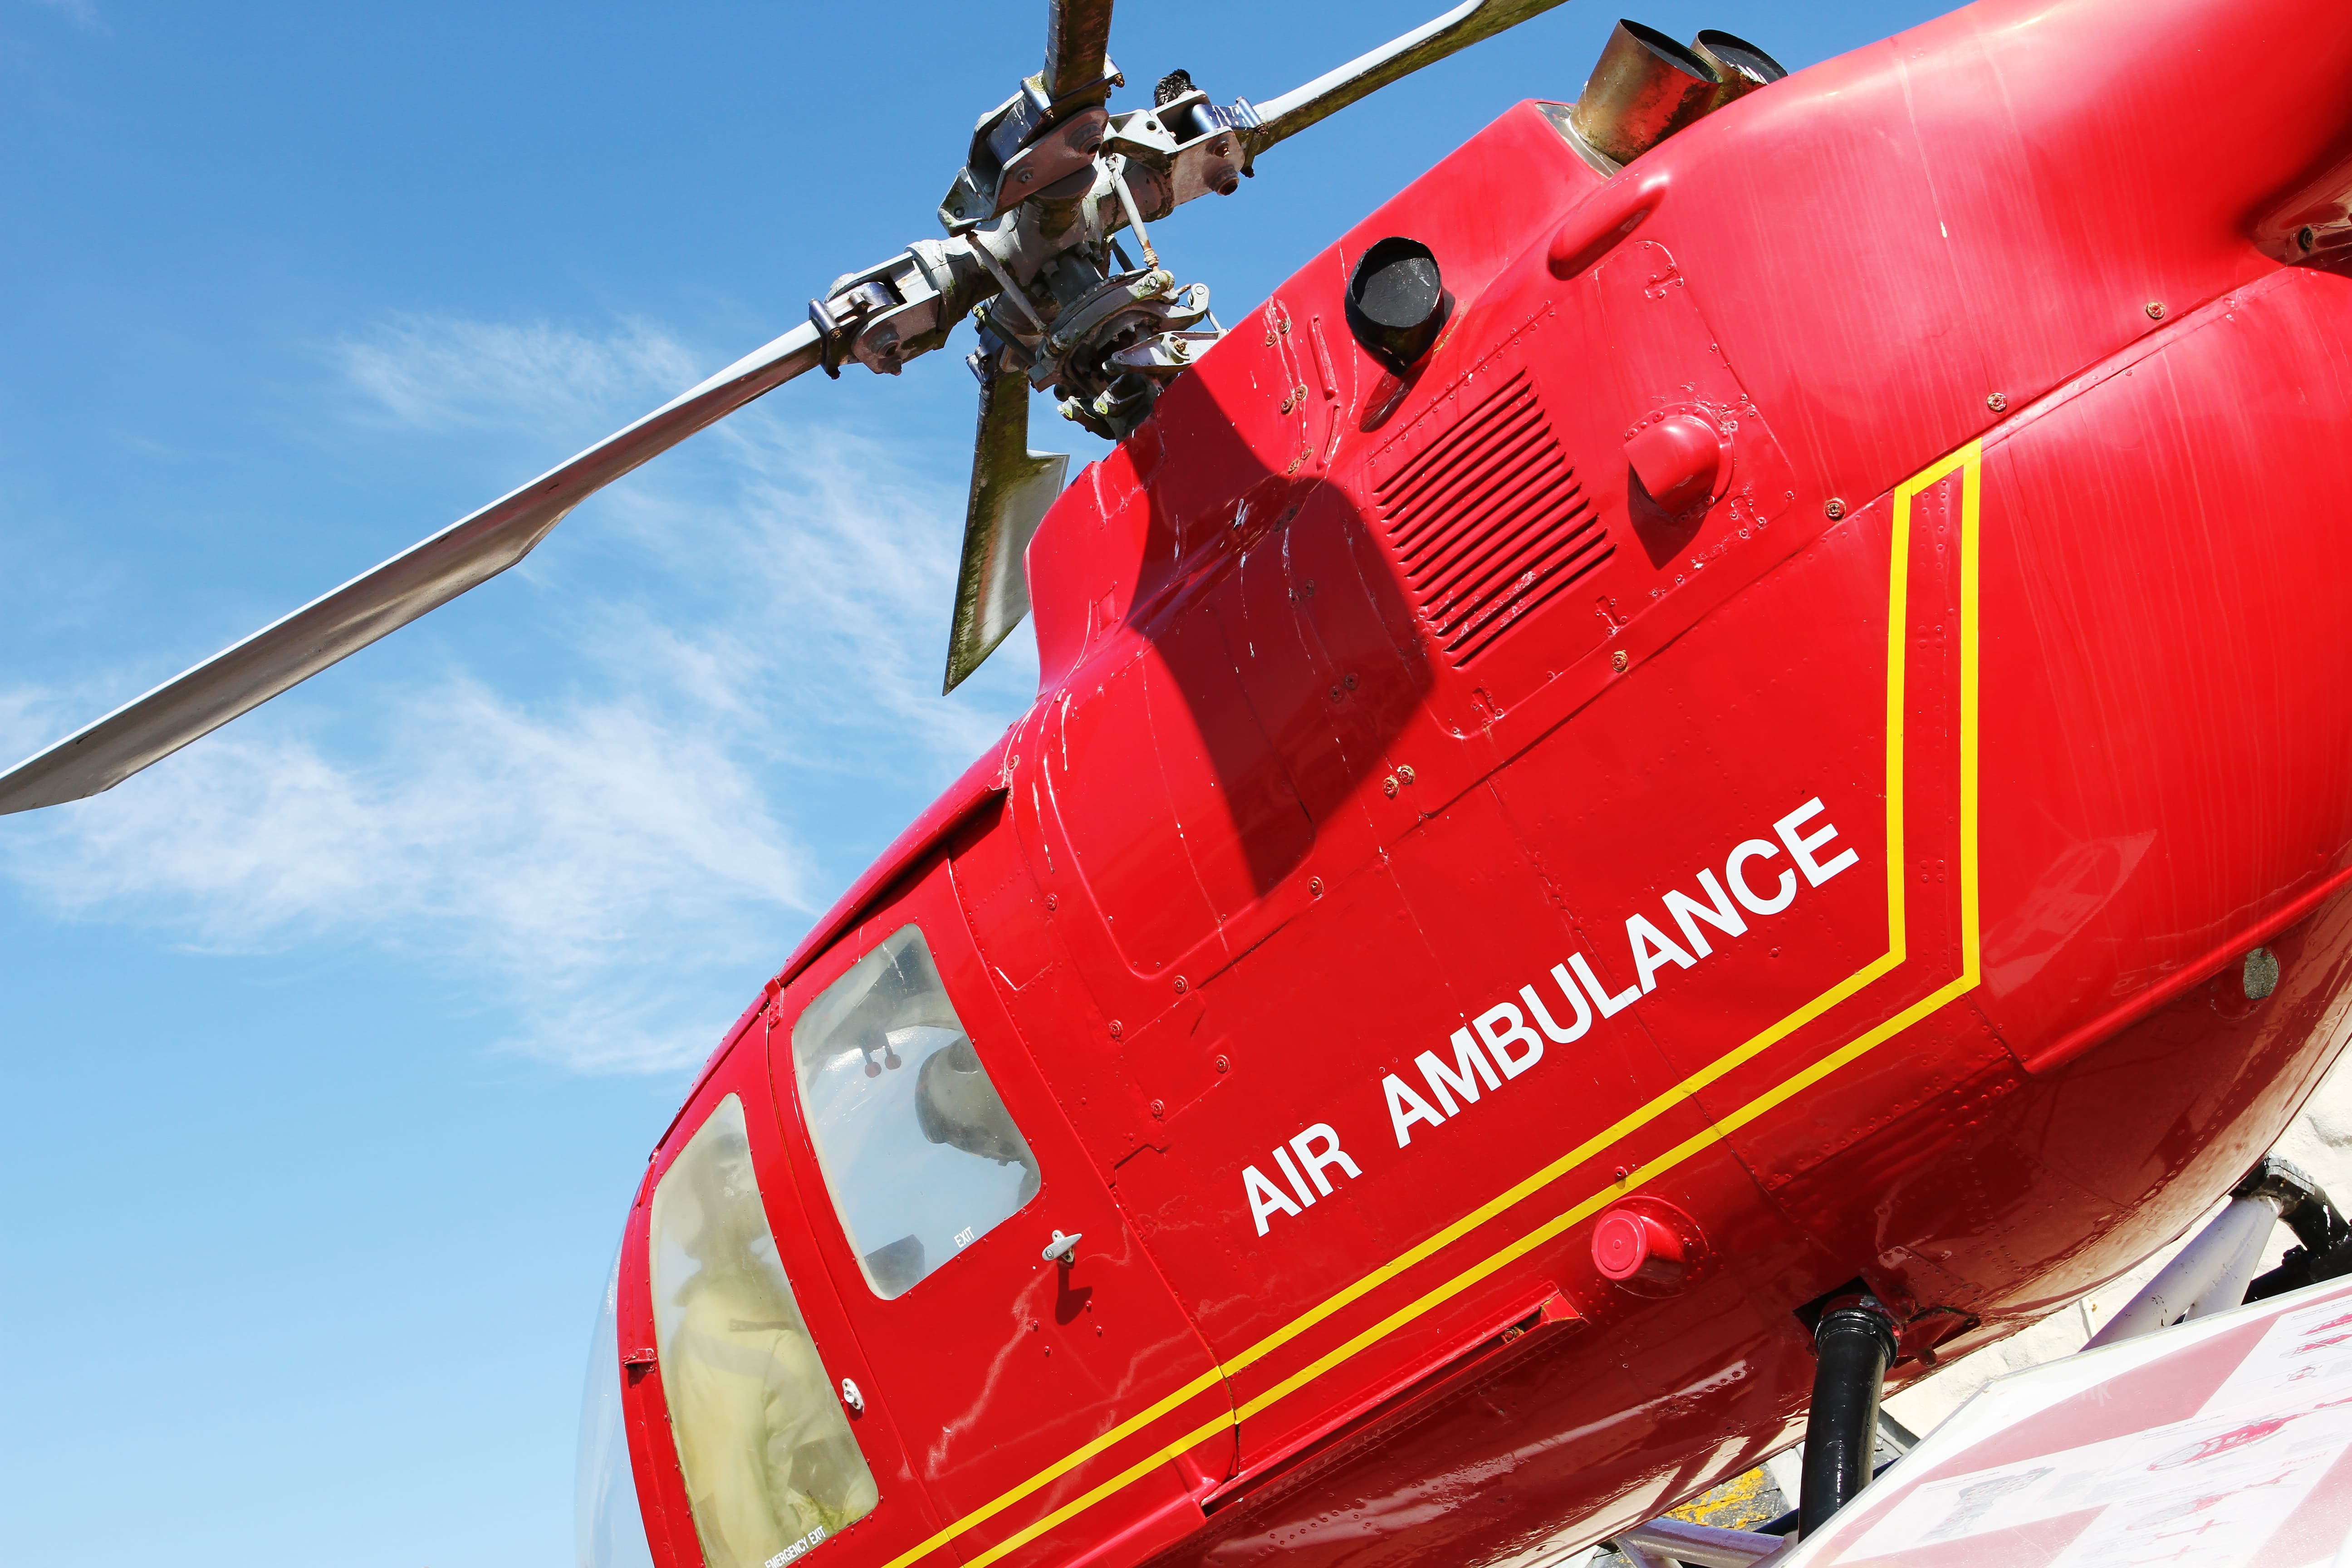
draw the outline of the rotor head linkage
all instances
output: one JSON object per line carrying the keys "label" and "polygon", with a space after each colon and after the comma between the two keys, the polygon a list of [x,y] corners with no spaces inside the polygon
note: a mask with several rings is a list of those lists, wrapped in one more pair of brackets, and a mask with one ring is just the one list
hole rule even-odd
{"label": "rotor head linkage", "polygon": [[[1112,116],[1107,99],[1124,81],[1107,54],[1112,0],[1050,0],[1045,67],[979,122],[939,217],[949,237],[919,241],[884,262],[836,280],[797,327],[570,460],[0,774],[0,815],[93,795],[515,563],[584,499],[719,418],[812,369],[835,376],[853,360],[887,375],[945,342],[959,317],[981,312],[984,395],[949,684],[969,671],[1026,608],[1025,591],[1015,593],[1021,550],[1051,495],[1060,459],[1025,450],[1023,382],[1060,391],[1073,416],[1113,438],[1130,433],[1161,387],[1216,340],[1202,287],[1178,288],[1151,260],[1139,272],[1118,255],[1113,231],[1159,220],[1193,196],[1234,193],[1259,153],[1402,76],[1559,5],[1561,0],[1473,0],[1257,110],[1244,100],[1217,107],[1180,71],[1161,80],[1150,107]],[[1074,335],[1065,314],[1102,305],[1108,290],[1127,290]],[[1002,293],[1021,296],[1000,315],[989,304]],[[1144,275],[1166,280],[1138,292]],[[1120,159],[1114,184],[1105,154]]]}

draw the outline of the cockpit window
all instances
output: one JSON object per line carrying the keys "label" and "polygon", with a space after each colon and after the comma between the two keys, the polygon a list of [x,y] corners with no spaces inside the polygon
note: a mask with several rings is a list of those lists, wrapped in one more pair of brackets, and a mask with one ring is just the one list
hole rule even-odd
{"label": "cockpit window", "polygon": [[1040,1189],[1037,1163],[999,1096],[948,996],[920,929],[911,923],[896,931],[818,996],[802,1015],[792,1034],[796,1082],[828,1189],[871,1289],[884,1299],[895,1298],[1026,1204]]}
{"label": "cockpit window", "polygon": [[781,1568],[875,1509],[878,1491],[795,1301],[754,1182],[740,1100],[730,1094],[689,1141],[656,1185],[650,1214],[650,1270],[658,1357],[677,1453],[707,1568]]}

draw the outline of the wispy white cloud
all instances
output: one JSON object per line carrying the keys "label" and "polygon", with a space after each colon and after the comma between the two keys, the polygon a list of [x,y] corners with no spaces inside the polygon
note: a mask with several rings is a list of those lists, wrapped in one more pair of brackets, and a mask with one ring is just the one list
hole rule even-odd
{"label": "wispy white cloud", "polygon": [[64,16],[79,26],[91,31],[104,31],[104,24],[95,5],[89,0],[37,0],[39,4]]}
{"label": "wispy white cloud", "polygon": [[[1030,698],[1034,665],[1013,644],[952,702],[937,696],[963,499],[954,447],[895,447],[752,409],[599,500],[593,550],[565,552],[563,531],[534,559],[534,576],[561,601],[572,676],[558,697],[519,694],[482,669],[447,668],[419,690],[348,689],[336,722],[272,713],[230,727],[95,801],[54,811],[8,837],[7,870],[63,914],[158,925],[201,947],[246,952],[324,939],[362,941],[427,957],[518,1019],[517,1047],[587,1070],[671,1068],[700,1058],[747,998],[743,978],[774,963],[849,869],[826,853],[834,814],[880,778],[917,799],[978,755]],[[335,356],[367,419],[412,431],[498,416],[521,427],[589,416],[614,423],[692,383],[700,368],[667,334],[633,322],[608,335],[405,317]],[[55,701],[0,691],[0,739],[47,740]]]}
{"label": "wispy white cloud", "polygon": [[660,328],[632,321],[604,335],[589,334],[545,322],[481,322],[411,314],[392,318],[373,331],[338,342],[331,353],[362,417],[417,430],[456,428],[540,428],[585,416],[607,416],[655,387],[663,400],[699,380],[695,355]]}

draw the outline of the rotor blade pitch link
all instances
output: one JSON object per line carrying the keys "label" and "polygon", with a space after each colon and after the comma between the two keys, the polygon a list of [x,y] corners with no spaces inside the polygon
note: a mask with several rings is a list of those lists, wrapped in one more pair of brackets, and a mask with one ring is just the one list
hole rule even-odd
{"label": "rotor blade pitch link", "polygon": [[97,794],[516,563],[587,497],[731,412],[818,364],[819,338],[814,326],[793,330],[579,455],[0,774],[0,815],[59,804]]}
{"label": "rotor blade pitch link", "polygon": [[1146,268],[1157,270],[1160,266],[1160,259],[1147,232],[1143,219],[1125,174],[1124,158],[1113,158],[1109,163],[1110,176],[1129,226],[1134,233],[1144,257]]}

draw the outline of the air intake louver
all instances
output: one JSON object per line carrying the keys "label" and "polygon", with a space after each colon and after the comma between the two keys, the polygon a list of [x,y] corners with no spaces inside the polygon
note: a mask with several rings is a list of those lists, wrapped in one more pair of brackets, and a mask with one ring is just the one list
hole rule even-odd
{"label": "air intake louver", "polygon": [[1614,551],[1555,438],[1524,369],[1425,449],[1378,484],[1375,499],[1424,622],[1454,667],[1467,667],[1534,609],[1595,571]]}

